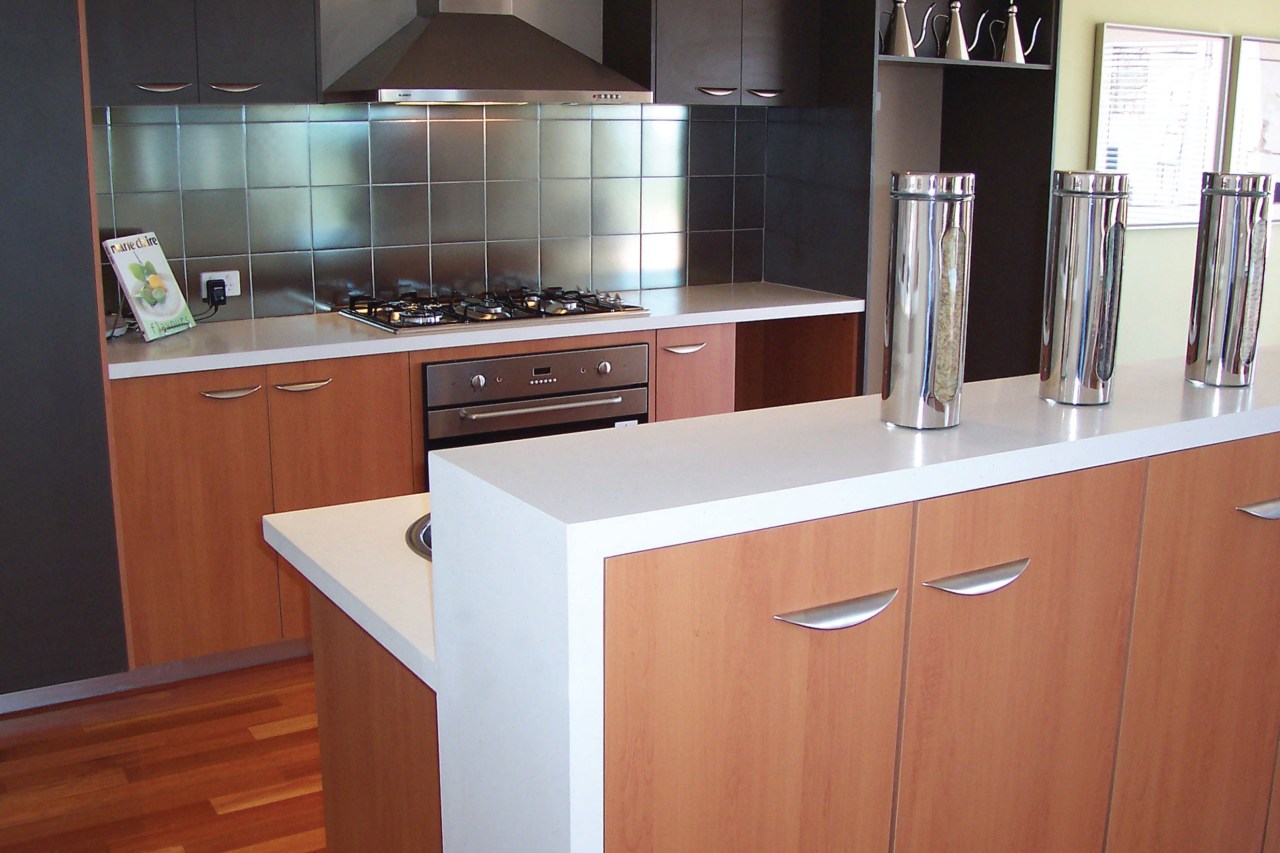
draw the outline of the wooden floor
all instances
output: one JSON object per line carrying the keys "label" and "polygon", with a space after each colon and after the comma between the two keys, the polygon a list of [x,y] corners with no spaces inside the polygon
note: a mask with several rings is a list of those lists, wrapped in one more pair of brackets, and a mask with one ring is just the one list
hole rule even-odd
{"label": "wooden floor", "polygon": [[119,851],[303,853],[325,849],[314,682],[311,662],[308,658],[205,678],[159,689],[0,718],[0,851]]}

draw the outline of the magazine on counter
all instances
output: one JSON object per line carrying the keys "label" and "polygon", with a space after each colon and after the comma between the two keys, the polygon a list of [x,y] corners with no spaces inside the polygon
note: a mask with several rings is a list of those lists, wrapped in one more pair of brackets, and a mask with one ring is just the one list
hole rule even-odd
{"label": "magazine on counter", "polygon": [[192,328],[196,325],[182,292],[154,232],[103,241],[103,245],[127,300],[145,340],[150,341]]}

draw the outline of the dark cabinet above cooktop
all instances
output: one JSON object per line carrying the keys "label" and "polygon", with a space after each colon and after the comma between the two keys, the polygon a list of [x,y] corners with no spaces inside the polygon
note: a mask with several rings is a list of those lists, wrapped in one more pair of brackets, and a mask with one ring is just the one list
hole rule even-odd
{"label": "dark cabinet above cooktop", "polygon": [[319,99],[316,41],[316,0],[94,0],[86,5],[91,98],[94,105],[115,106],[140,105],[275,103],[313,103]]}
{"label": "dark cabinet above cooktop", "polygon": [[676,0],[604,0],[604,63],[653,90],[656,103],[779,106],[815,105],[818,100],[821,6],[818,0],[704,0],[696,3]]}

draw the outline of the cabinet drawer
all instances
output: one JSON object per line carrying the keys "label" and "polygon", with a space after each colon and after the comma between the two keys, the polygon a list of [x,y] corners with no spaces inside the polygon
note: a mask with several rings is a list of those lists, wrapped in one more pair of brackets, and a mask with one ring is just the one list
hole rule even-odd
{"label": "cabinet drawer", "polygon": [[734,411],[736,335],[733,323],[680,329],[664,329],[657,332],[654,377],[656,392],[654,420],[659,421],[729,412]]}

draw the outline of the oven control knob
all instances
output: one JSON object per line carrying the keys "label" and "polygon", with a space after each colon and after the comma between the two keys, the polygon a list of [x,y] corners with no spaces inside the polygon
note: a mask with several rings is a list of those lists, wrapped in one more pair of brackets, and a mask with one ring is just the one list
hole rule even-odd
{"label": "oven control knob", "polygon": [[474,389],[479,390],[485,386],[487,381],[485,376],[481,374],[477,374],[471,378],[470,383]]}
{"label": "oven control knob", "polygon": [[597,371],[601,376],[606,376],[612,372],[612,364],[608,361],[602,361],[597,366]]}

